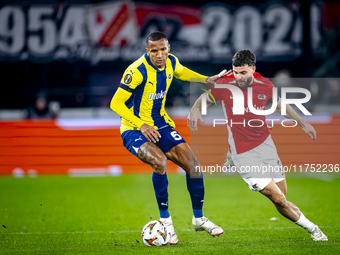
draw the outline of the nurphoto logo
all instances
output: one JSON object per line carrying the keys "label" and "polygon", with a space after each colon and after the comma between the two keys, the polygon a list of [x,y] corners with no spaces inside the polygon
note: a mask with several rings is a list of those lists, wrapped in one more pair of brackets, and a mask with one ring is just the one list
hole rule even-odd
{"label": "nurphoto logo", "polygon": [[[258,108],[253,105],[252,88],[248,87],[247,91],[249,96],[248,97],[248,107],[246,110],[244,107],[244,96],[242,90],[236,86],[224,84],[216,84],[213,88],[225,88],[230,90],[232,94],[233,100],[233,108],[232,110],[234,115],[244,115],[245,111],[249,111],[257,115],[270,115],[276,110],[277,106],[277,88],[273,88],[273,103],[271,108],[266,110]],[[293,104],[302,111],[303,115],[313,115],[301,104],[308,102],[311,98],[311,93],[307,89],[295,87],[289,88],[281,88],[281,114],[286,116],[286,104]],[[207,115],[207,94],[203,94],[203,98],[201,108],[202,115]],[[305,95],[305,98],[293,99],[287,99],[287,93],[301,93]],[[211,93],[209,93],[215,103],[216,104],[215,100]]]}
{"label": "nurphoto logo", "polygon": [[[243,115],[247,112],[251,112],[257,115],[268,115],[273,113],[277,109],[278,97],[277,88],[273,88],[272,93],[273,97],[273,101],[272,105],[270,109],[265,110],[265,106],[258,107],[255,105],[253,105],[253,95],[252,88],[248,87],[247,91],[249,96],[248,97],[248,107],[245,108],[244,103],[244,96],[242,90],[236,86],[224,84],[216,84],[213,88],[220,89],[222,88],[230,90],[232,94],[231,99],[233,99],[233,104],[232,111],[234,115]],[[302,111],[303,115],[313,115],[301,104],[308,102],[311,98],[311,93],[307,89],[295,87],[288,88],[281,88],[281,115],[286,115],[286,104],[293,104]],[[274,126],[274,121],[279,121],[279,119],[266,119],[266,121],[259,119],[250,119],[247,123],[245,119],[241,122],[233,122],[233,120],[221,119],[213,119],[213,128],[217,125],[221,125],[228,124],[232,127],[234,125],[241,125],[255,128],[264,126],[266,123],[271,121],[271,125]],[[202,99],[201,110],[202,115],[207,115],[207,94],[211,97],[216,106],[216,101],[214,97],[211,92],[205,89],[201,89],[206,92],[202,95]],[[281,121],[281,125],[285,127],[293,127],[297,126],[297,121],[293,119],[285,119]],[[287,93],[301,93],[305,95],[305,98],[291,99],[287,99]],[[259,99],[265,99],[266,95],[259,95]],[[285,122],[292,122],[295,124],[285,124]],[[224,102],[222,102],[219,97],[220,102],[223,107]]]}

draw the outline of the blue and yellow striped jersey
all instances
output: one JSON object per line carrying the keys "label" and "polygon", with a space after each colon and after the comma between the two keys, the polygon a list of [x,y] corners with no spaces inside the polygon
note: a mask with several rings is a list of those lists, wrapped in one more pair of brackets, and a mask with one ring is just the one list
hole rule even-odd
{"label": "blue and yellow striped jersey", "polygon": [[207,77],[197,73],[181,65],[177,57],[169,53],[164,69],[155,68],[146,52],[145,54],[129,66],[125,71],[122,78],[120,86],[112,99],[110,107],[121,116],[121,133],[127,130],[139,130],[141,126],[145,123],[158,129],[168,125],[175,127],[173,120],[169,117],[164,108],[167,94],[173,78],[173,76],[181,80],[188,81],[198,81],[205,82]]}

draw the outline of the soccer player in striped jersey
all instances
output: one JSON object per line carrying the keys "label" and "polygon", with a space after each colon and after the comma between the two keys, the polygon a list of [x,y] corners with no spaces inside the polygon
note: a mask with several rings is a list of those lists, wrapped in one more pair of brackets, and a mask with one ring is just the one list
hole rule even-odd
{"label": "soccer player in striped jersey", "polygon": [[212,236],[218,236],[223,233],[223,229],[203,216],[204,189],[203,176],[200,172],[195,172],[195,167],[199,167],[199,163],[187,143],[175,129],[175,123],[168,115],[164,109],[167,93],[171,84],[173,77],[185,81],[207,82],[213,84],[219,75],[208,77],[197,73],[183,66],[175,56],[169,53],[170,45],[165,34],[160,32],[153,32],[146,37],[146,53],[128,67],[124,73],[119,87],[111,101],[110,108],[121,116],[121,136],[125,147],[142,161],[150,165],[153,170],[152,180],[160,214],[160,220],[165,223],[170,231],[170,244],[178,244],[178,238],[175,232],[170,214],[168,210],[168,182],[166,173],[167,167],[167,160],[170,160],[185,170],[187,187],[192,201],[193,215],[192,223],[196,231],[206,231]]}
{"label": "soccer player in striped jersey", "polygon": [[[250,50],[241,50],[236,53],[232,59],[233,73],[230,71],[222,78],[216,81],[217,84],[222,84],[236,86],[241,89],[244,97],[244,105],[245,111],[244,115],[235,115],[232,110],[234,97],[230,90],[226,88],[216,88],[211,90],[212,95],[220,97],[227,122],[229,150],[231,153],[232,160],[241,176],[253,192],[258,191],[270,199],[280,214],[308,231],[311,235],[312,240],[317,241],[328,241],[326,235],[313,223],[307,219],[297,206],[286,199],[287,185],[284,172],[277,151],[270,134],[270,130],[266,124],[266,120],[264,115],[257,115],[249,111],[248,100],[248,87],[252,87],[252,101],[257,110],[264,110],[268,101],[272,101],[272,89],[274,86],[269,79],[262,77],[259,73],[255,72],[256,68],[255,66],[256,60],[255,56]],[[287,113],[284,117],[295,120],[302,128],[307,135],[314,140],[316,139],[316,132],[312,126],[306,122],[288,105],[287,108]],[[188,117],[188,125],[194,133],[197,129],[197,120],[203,121],[200,112],[202,100],[202,95],[194,104]],[[269,166],[279,171],[263,171],[257,172],[256,169],[262,170],[262,166]],[[207,93],[207,106],[212,105],[213,99]],[[281,102],[279,98],[277,104],[276,111],[281,114]],[[248,171],[255,168],[255,171]],[[250,125],[246,124],[252,122]]]}

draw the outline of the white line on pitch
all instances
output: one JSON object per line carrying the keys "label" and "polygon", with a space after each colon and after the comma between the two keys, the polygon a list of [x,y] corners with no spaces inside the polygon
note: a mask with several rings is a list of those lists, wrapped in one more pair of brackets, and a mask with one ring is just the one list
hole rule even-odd
{"label": "white line on pitch", "polygon": [[[141,232],[141,230],[123,230],[119,231],[84,231],[64,232],[21,232],[9,233],[7,234],[16,235],[47,235],[52,234],[50,235],[63,234],[88,234],[109,233],[126,233]],[[234,228],[224,229],[227,231],[249,230],[269,230],[273,229],[275,230],[290,229],[301,228],[297,226],[293,226],[291,227],[277,227],[271,228],[259,227],[239,228]],[[340,226],[320,226],[320,228],[336,228],[340,227]],[[179,232],[184,231],[194,231],[194,229],[181,229],[183,230],[178,230]]]}

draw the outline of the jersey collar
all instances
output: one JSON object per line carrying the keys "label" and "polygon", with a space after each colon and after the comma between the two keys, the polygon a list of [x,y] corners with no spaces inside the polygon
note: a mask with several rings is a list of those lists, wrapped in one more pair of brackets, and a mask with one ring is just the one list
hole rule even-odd
{"label": "jersey collar", "polygon": [[164,68],[165,69],[161,70],[159,69],[153,65],[148,55],[147,54],[146,52],[144,56],[148,64],[152,67],[158,72],[161,72],[165,70],[166,68],[166,62]]}

